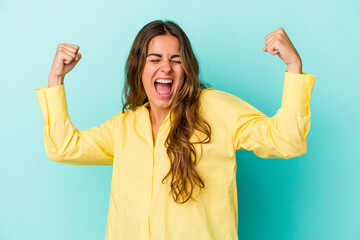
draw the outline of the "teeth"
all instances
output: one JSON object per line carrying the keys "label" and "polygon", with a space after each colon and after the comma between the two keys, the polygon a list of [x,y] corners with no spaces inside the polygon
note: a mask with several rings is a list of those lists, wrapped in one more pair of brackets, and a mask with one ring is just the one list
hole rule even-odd
{"label": "teeth", "polygon": [[158,79],[154,82],[161,83],[171,83],[174,81],[170,80],[165,79],[167,80],[163,79]]}

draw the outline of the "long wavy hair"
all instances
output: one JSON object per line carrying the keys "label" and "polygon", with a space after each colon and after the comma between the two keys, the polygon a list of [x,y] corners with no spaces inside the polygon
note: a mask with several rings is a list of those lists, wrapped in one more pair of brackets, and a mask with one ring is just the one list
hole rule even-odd
{"label": "long wavy hair", "polygon": [[[138,33],[133,43],[126,63],[125,70],[126,78],[123,97],[123,112],[129,109],[134,110],[148,101],[141,79],[146,60],[148,45],[152,38],[159,35],[165,35],[170,34],[178,38],[180,45],[180,53],[181,63],[185,73],[185,77],[184,82],[179,92],[175,97],[170,110],[173,114],[170,114],[171,129],[165,143],[165,145],[171,164],[169,171],[162,181],[162,183],[171,175],[171,189],[170,193],[176,203],[185,203],[191,198],[197,200],[192,196],[195,187],[204,188],[205,184],[195,167],[198,161],[194,144],[210,143],[211,137],[211,127],[199,113],[199,97],[202,90],[207,87],[199,81],[199,65],[191,46],[188,38],[182,29],[174,21],[166,21],[156,20],[145,25]],[[193,142],[189,140],[194,133],[199,141]],[[199,135],[204,135],[203,139],[200,139]]]}

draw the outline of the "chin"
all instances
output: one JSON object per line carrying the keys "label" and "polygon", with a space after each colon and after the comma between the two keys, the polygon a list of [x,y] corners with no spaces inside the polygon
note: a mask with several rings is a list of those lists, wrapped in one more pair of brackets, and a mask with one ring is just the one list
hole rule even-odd
{"label": "chin", "polygon": [[156,99],[150,102],[151,104],[152,102],[153,107],[160,109],[170,109],[172,105],[173,100],[172,98],[170,99]]}

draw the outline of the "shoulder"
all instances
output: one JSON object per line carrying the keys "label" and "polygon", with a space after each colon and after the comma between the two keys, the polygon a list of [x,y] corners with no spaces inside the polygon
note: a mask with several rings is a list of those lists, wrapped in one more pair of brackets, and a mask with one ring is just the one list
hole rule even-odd
{"label": "shoulder", "polygon": [[241,98],[229,93],[212,88],[210,88],[202,90],[200,97],[200,102],[201,106],[207,108],[222,112],[223,111],[235,111],[240,109],[244,107],[247,103],[247,102],[242,99]]}
{"label": "shoulder", "polygon": [[148,111],[146,108],[146,104],[144,105],[138,106],[134,109],[126,109],[125,112],[119,112],[119,119],[123,126],[127,126],[131,125],[132,126],[135,124],[143,124],[145,120],[148,116]]}
{"label": "shoulder", "polygon": [[128,109],[124,112],[121,110],[119,111],[108,120],[108,123],[113,123],[111,124],[117,125],[129,120],[130,121],[134,118],[137,112],[139,112],[139,109],[136,109],[136,111]]}

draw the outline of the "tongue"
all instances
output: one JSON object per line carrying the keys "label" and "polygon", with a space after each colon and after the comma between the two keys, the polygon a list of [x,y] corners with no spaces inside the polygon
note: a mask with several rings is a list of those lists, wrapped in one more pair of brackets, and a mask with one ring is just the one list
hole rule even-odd
{"label": "tongue", "polygon": [[171,88],[171,83],[167,84],[168,83],[155,83],[155,87],[157,92],[162,95],[165,95],[170,94]]}

